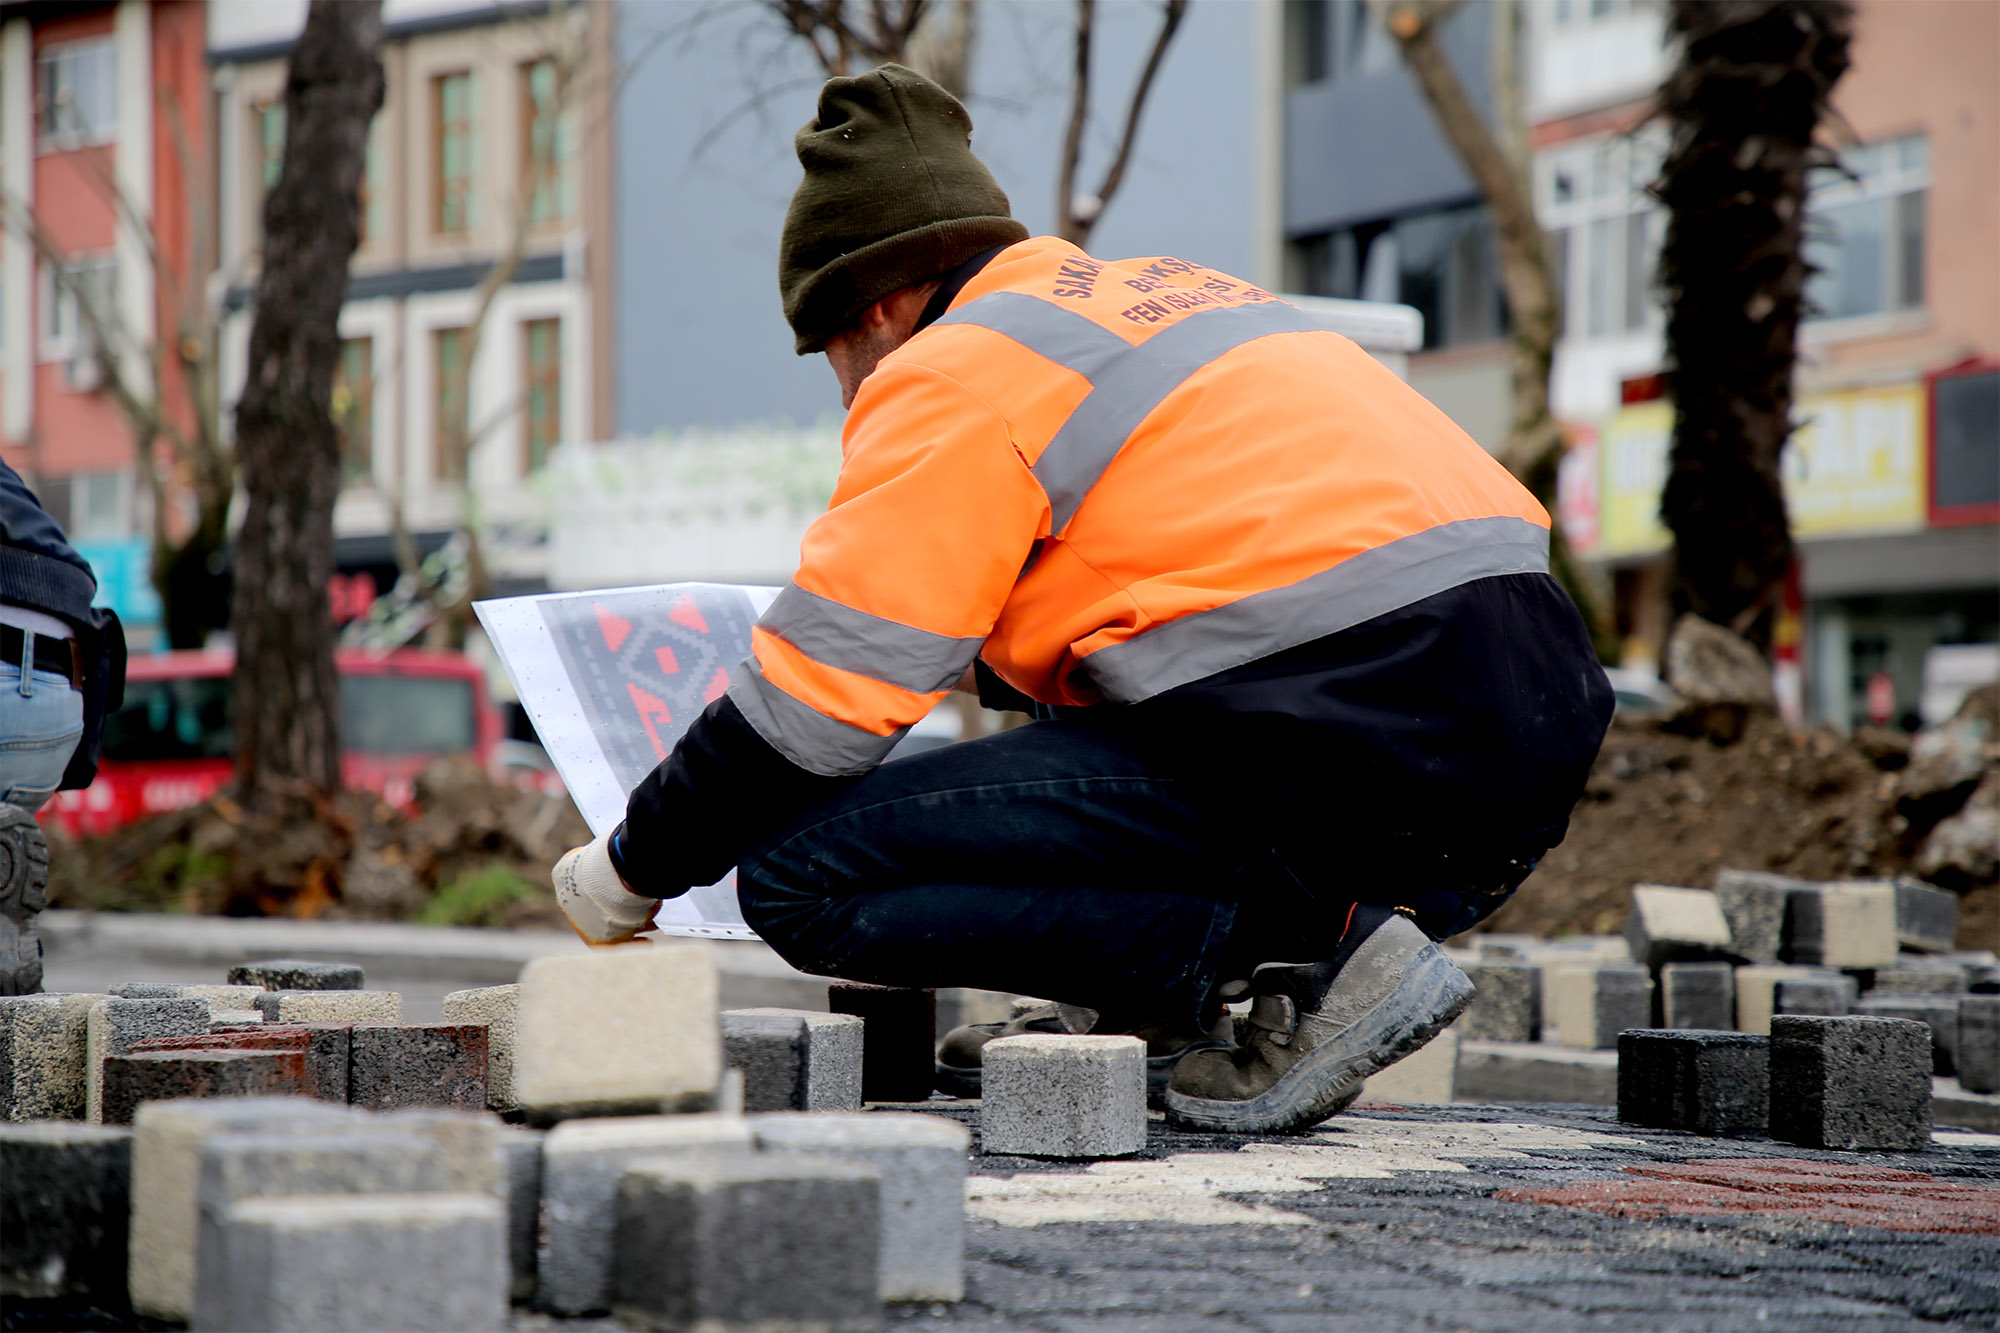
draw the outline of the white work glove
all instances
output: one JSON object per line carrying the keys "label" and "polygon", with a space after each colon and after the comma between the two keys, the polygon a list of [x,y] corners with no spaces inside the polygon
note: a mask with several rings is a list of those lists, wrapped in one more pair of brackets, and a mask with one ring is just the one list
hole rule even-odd
{"label": "white work glove", "polygon": [[574,929],[589,945],[609,945],[627,942],[651,926],[662,900],[630,892],[617,872],[609,855],[610,832],[566,853],[555,865],[553,875],[558,904]]}

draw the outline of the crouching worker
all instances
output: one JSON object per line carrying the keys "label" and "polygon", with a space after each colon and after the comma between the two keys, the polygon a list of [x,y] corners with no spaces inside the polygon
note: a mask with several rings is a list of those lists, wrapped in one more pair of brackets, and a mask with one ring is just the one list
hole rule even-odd
{"label": "crouching worker", "polygon": [[[558,865],[560,901],[586,937],[609,942],[644,929],[660,902],[737,868],[744,917],[780,954],[805,971],[896,986],[976,986],[1055,1001],[1016,1026],[1146,1035],[1175,1120],[1198,1128],[1267,1133],[1315,1124],[1351,1102],[1365,1077],[1418,1048],[1461,1012],[1473,988],[1435,943],[1490,915],[1562,836],[1612,708],[1576,609],[1547,572],[1548,517],[1532,496],[1446,417],[1355,345],[1250,284],[1177,258],[1101,261],[1056,238],[1030,238],[970,146],[966,111],[935,84],[895,65],[828,83],[796,146],[804,171],[783,232],[779,283],[799,354],[825,352],[849,409],[833,503],[805,536],[799,571],[754,631],[754,656],[631,799],[623,826]],[[878,767],[886,751],[957,683],[1042,721]],[[975,1081],[984,1032],[956,1031],[940,1056],[962,1087]],[[1224,1005],[1253,1001],[1228,1043]]]}

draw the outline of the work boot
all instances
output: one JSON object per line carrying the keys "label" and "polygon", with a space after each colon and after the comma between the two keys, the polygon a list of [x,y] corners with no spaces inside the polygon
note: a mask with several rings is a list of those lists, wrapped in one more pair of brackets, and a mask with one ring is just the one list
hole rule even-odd
{"label": "work boot", "polygon": [[1164,1103],[1171,1122],[1193,1129],[1263,1133],[1299,1130],[1321,1122],[1351,1104],[1370,1075],[1417,1050],[1451,1022],[1472,999],[1474,985],[1407,916],[1387,908],[1357,904],[1333,956],[1316,964],[1267,964],[1256,968],[1248,984],[1251,1012],[1238,1026],[1239,1047],[1193,1052],[1174,1069]]}
{"label": "work boot", "polygon": [[981,1094],[984,1045],[1001,1037],[1033,1033],[1127,1035],[1139,1037],[1147,1042],[1148,1105],[1159,1107],[1174,1067],[1190,1051],[1228,1045],[1220,1037],[1229,1031],[1227,1014],[1214,1032],[1182,1032],[1167,1024],[1149,1024],[1117,1032],[1099,1027],[1100,1014],[1086,1007],[1044,1002],[1019,1011],[1009,1022],[966,1025],[949,1030],[938,1046],[935,1083],[938,1089],[958,1098],[978,1098]]}
{"label": "work boot", "polygon": [[21,995],[37,993],[42,989],[43,969],[41,941],[33,926],[45,904],[49,870],[47,842],[33,814],[10,804],[0,804],[0,995]]}

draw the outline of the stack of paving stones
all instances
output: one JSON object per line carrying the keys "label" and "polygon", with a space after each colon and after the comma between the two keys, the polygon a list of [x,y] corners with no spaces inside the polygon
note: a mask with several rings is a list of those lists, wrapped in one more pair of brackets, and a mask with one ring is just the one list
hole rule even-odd
{"label": "stack of paving stones", "polygon": [[1456,1029],[1462,1038],[1457,1089],[1461,1098],[1612,1102],[1620,1032],[1659,1029],[1770,1036],[1774,1017],[1863,1015],[1919,1021],[1931,1031],[1934,1089],[1940,1121],[1976,1129],[2000,1129],[2000,1100],[1984,1065],[1967,1075],[1966,1033],[1985,1033],[1986,1007],[1969,1012],[1968,1002],[2000,992],[2000,956],[1955,950],[1957,897],[1911,880],[1806,881],[1782,875],[1732,869],[1719,872],[1714,891],[1663,885],[1635,885],[1625,935],[1553,941],[1514,936],[1472,936],[1472,950],[1453,953],[1479,990]]}
{"label": "stack of paving stones", "polygon": [[[339,1327],[500,1328],[511,1301],[569,1317],[615,1312],[644,1325],[717,1327],[878,1327],[884,1302],[955,1302],[964,1296],[964,1185],[972,1134],[937,1116],[860,1113],[866,1046],[891,1068],[929,1062],[932,1036],[907,1020],[935,1000],[922,992],[870,997],[867,1017],[770,1010],[718,1013],[716,973],[708,945],[667,941],[531,963],[518,984],[451,995],[443,1024],[399,1024],[400,997],[366,990],[359,969],[279,961],[233,973],[275,988],[247,994],[133,983],[114,996],[27,996],[0,1006],[0,1046],[8,1122],[0,1125],[7,1236],[0,1291],[54,1308],[90,1308],[206,1329]],[[1073,1039],[1117,1045],[1119,1125],[1067,1105],[1068,1137],[1044,1135],[1041,1151],[1074,1155],[1123,1154],[1124,1108],[1137,1107],[1137,1146],[1145,1142],[1143,1044],[1134,1039]],[[1077,1079],[1067,1051],[1040,1084],[1056,1097],[1097,1098],[1098,1078]],[[213,1074],[215,1068],[285,1070],[281,1097]],[[93,1053],[102,1066],[101,1111],[130,1127],[86,1124]],[[748,1118],[728,1106],[729,1063],[765,1112]],[[211,1004],[259,1019],[210,1032]],[[488,1075],[505,1053],[498,1091]]]}

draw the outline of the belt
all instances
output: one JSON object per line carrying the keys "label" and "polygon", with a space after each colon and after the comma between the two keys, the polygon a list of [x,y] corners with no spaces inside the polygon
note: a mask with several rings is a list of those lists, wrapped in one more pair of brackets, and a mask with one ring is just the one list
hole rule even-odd
{"label": "belt", "polygon": [[[74,686],[80,687],[74,641],[37,635],[35,641],[33,668],[64,676]],[[0,660],[17,666],[21,659],[24,631],[14,626],[0,625]]]}

